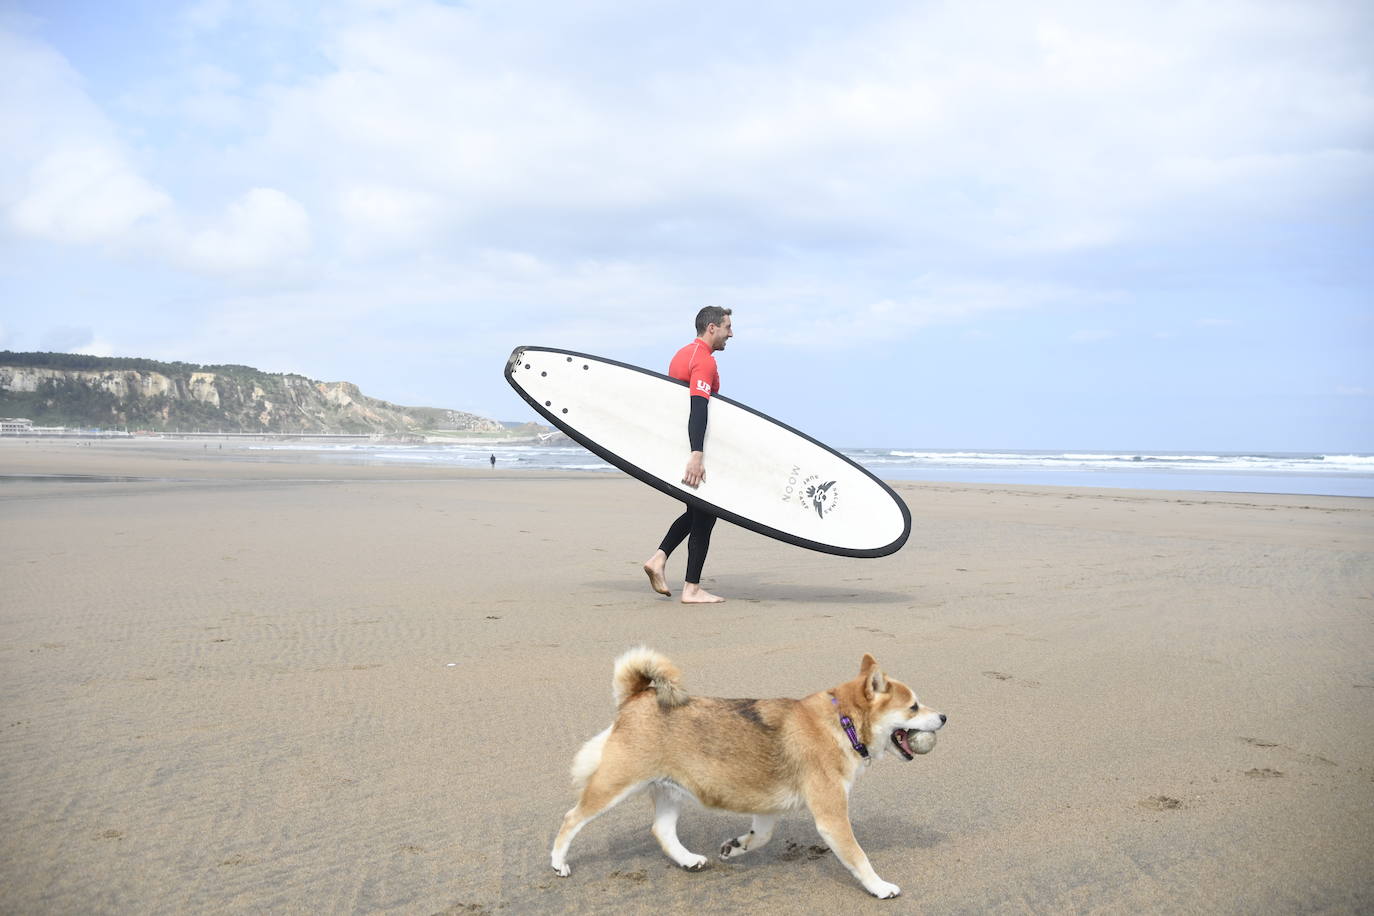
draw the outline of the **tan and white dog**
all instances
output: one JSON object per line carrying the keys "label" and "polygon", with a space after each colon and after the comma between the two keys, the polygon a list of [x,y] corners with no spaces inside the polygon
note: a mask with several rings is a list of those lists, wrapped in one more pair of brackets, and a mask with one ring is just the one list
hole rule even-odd
{"label": "tan and white dog", "polygon": [[809,807],[821,838],[870,893],[883,899],[897,896],[901,888],[879,878],[854,836],[848,813],[848,796],[862,768],[891,747],[907,760],[913,759],[909,733],[942,728],[947,716],[921,705],[909,686],[885,676],[872,656],[865,653],[857,678],[801,699],[730,699],[691,697],[683,689],[678,669],[665,657],[642,646],[625,653],[615,662],[612,687],[618,713],[615,723],[585,743],[572,765],[573,783],[581,791],[577,804],[566,814],[552,847],[552,867],[561,877],[570,874],[566,853],[573,838],[587,822],[630,796],[648,791],[654,804],[653,833],[665,853],[680,866],[696,871],[708,860],[684,848],[677,835],[676,824],[683,800],[692,796],[708,807],[754,815],[750,831],[721,845],[719,858],[728,860],[767,844],[783,812]]}

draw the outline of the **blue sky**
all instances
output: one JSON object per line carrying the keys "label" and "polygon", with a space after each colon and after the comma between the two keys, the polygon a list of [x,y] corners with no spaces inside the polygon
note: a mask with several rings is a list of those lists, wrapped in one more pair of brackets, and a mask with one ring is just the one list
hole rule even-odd
{"label": "blue sky", "polygon": [[506,2],[208,0],[193,2],[0,3],[0,346],[255,366],[356,383],[377,398],[522,420],[529,412],[500,378],[505,356],[517,343],[568,347],[662,369],[702,304],[732,306],[737,335],[721,359],[723,391],[837,446],[1374,452],[1374,6],[1360,2],[877,2],[855,9],[831,3]]}

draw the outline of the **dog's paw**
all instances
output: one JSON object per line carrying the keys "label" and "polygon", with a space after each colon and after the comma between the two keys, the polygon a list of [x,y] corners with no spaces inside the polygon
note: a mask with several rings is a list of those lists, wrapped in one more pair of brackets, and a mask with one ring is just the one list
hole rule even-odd
{"label": "dog's paw", "polygon": [[874,885],[867,888],[871,894],[880,899],[888,899],[897,897],[901,891],[899,886],[884,881],[878,880]]}
{"label": "dog's paw", "polygon": [[721,846],[719,853],[719,859],[725,860],[738,855],[744,852],[742,845],[738,838],[732,838]]}
{"label": "dog's paw", "polygon": [[679,863],[684,869],[692,871],[698,871],[704,868],[708,861],[705,856],[697,855],[691,855],[686,857]]}
{"label": "dog's paw", "polygon": [[569,876],[571,867],[566,864],[561,865],[554,865],[553,869],[558,876],[563,877]]}

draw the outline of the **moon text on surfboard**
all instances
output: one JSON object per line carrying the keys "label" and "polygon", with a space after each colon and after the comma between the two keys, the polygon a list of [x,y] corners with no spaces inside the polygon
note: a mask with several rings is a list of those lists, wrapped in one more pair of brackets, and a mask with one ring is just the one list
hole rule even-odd
{"label": "moon text on surfboard", "polygon": [[839,499],[837,481],[833,480],[822,482],[820,476],[814,474],[803,476],[801,466],[793,466],[782,493],[782,501],[816,513],[819,518],[823,519],[837,508]]}

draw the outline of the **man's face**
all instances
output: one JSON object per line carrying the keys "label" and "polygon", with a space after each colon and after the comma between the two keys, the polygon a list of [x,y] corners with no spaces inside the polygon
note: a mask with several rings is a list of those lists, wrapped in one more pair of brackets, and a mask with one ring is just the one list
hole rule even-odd
{"label": "man's face", "polygon": [[723,323],[719,325],[713,324],[708,325],[706,337],[714,351],[724,350],[726,341],[733,336],[731,325],[731,316],[727,315],[723,318]]}

